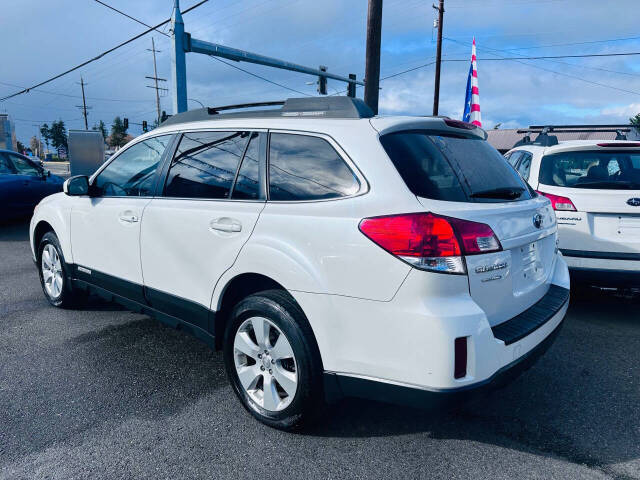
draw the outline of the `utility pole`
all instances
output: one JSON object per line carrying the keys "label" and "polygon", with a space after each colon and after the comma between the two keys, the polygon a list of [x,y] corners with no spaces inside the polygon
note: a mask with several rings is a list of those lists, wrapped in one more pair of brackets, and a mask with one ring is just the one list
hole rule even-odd
{"label": "utility pole", "polygon": [[435,78],[434,93],[433,114],[434,116],[438,115],[440,86],[441,62],[442,38],[444,6],[444,0],[439,0],[439,7],[432,5],[438,12],[438,25],[437,52],[436,57]]}
{"label": "utility pole", "polygon": [[187,111],[187,96],[186,65],[185,53],[187,50],[185,47],[185,35],[184,24],[180,10],[179,4],[179,0],[174,0],[174,7],[171,19],[172,41],[172,78],[173,100],[173,114],[175,114]]}
{"label": "utility pole", "polygon": [[378,113],[379,95],[380,67],[381,34],[382,14],[382,8],[383,0],[369,0],[368,5],[367,31],[366,50],[365,85],[364,101],[372,110],[376,114]]}
{"label": "utility pole", "polygon": [[83,106],[78,106],[76,107],[81,109],[83,114],[85,126],[85,130],[89,130],[88,129],[87,110],[91,108],[86,106],[84,87],[87,84],[83,82],[83,78],[81,76],[81,81],[80,83],[82,91]]}
{"label": "utility pole", "polygon": [[160,124],[161,113],[160,96],[160,90],[167,91],[169,90],[158,86],[158,81],[167,81],[163,78],[158,78],[156,59],[156,54],[161,52],[155,49],[154,38],[152,36],[152,49],[146,49],[153,52],[154,77],[148,76],[144,77],[155,81],[155,86],[146,86],[149,88],[154,88],[156,93],[157,119],[157,124]]}

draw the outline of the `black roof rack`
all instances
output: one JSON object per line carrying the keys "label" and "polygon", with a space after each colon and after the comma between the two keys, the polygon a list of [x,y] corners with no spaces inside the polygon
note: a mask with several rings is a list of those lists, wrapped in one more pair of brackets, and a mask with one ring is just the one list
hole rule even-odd
{"label": "black roof rack", "polygon": [[[640,134],[638,126],[627,124],[617,124],[595,125],[583,124],[581,125],[532,125],[525,129],[519,129],[516,133],[526,134],[522,139],[515,143],[513,148],[523,145],[529,145],[552,146],[558,144],[558,139],[556,135],[549,135],[550,132],[557,133],[578,133],[609,132],[615,132],[616,136],[615,140],[627,140],[627,135],[635,129]],[[538,133],[536,139],[532,141],[529,134]]]}
{"label": "black roof rack", "polygon": [[[167,125],[208,120],[235,118],[259,118],[282,117],[319,118],[332,118],[355,119],[370,118],[374,116],[372,110],[360,99],[343,96],[329,96],[327,97],[291,98],[284,101],[249,103],[197,109],[177,114],[166,119],[161,125]],[[229,110],[244,110],[253,108],[282,105],[281,109],[267,109],[226,113],[219,113]]]}

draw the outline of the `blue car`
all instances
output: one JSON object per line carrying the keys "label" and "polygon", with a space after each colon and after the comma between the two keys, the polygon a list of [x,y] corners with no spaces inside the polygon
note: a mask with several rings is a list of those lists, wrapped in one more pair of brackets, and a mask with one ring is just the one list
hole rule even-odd
{"label": "blue car", "polygon": [[62,191],[64,179],[58,176],[52,175],[38,163],[27,157],[12,151],[0,150],[0,220],[4,220],[29,217],[33,214],[34,207],[46,196]]}

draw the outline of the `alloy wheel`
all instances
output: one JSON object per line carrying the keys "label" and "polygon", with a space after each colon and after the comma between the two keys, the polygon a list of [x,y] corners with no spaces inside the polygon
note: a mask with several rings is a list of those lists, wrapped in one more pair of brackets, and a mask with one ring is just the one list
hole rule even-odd
{"label": "alloy wheel", "polygon": [[44,287],[50,298],[55,299],[61,295],[63,287],[63,274],[60,256],[59,255],[55,247],[51,244],[47,244],[43,249],[41,261],[41,268]]}
{"label": "alloy wheel", "polygon": [[293,400],[297,391],[298,379],[297,363],[290,343],[282,331],[271,321],[262,317],[251,317],[243,322],[236,332],[234,340],[234,362],[239,381],[247,394],[257,405],[268,411],[275,412],[285,409]]}

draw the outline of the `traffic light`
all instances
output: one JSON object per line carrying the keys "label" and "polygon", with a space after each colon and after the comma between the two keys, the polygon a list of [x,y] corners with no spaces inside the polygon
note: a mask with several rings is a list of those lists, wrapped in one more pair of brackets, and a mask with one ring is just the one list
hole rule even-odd
{"label": "traffic light", "polygon": [[[356,84],[352,82],[348,82],[347,94],[348,96],[354,98],[356,97]],[[349,74],[349,79],[356,80],[356,75],[354,74]]]}
{"label": "traffic light", "polygon": [[142,121],[142,126],[143,132],[147,132],[148,130],[148,128],[147,121],[145,120]]}
{"label": "traffic light", "polygon": [[126,131],[128,129],[129,125],[129,123],[128,118],[124,118],[123,121],[124,130]]}
{"label": "traffic light", "polygon": [[[319,94],[323,95],[327,95],[327,78],[323,76],[319,76],[318,79],[318,88],[317,90]],[[328,71],[326,66],[319,66],[319,70],[324,72]]]}

